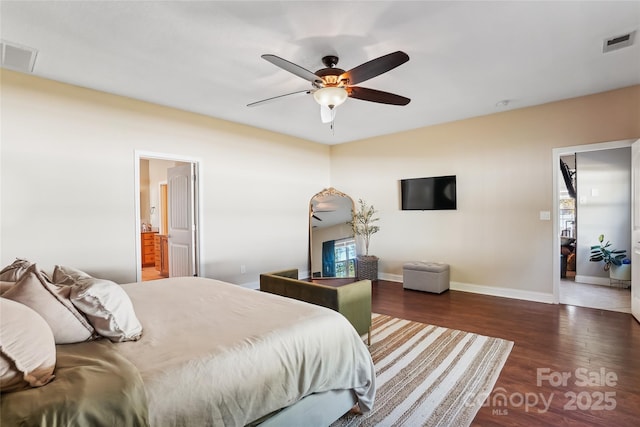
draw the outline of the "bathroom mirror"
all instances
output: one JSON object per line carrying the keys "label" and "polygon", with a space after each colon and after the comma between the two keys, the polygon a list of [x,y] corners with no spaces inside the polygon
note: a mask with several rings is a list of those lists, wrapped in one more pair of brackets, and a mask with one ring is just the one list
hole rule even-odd
{"label": "bathroom mirror", "polygon": [[351,226],[346,223],[351,220],[354,203],[351,197],[333,188],[328,188],[318,193],[312,197],[309,206],[309,260],[310,274],[312,278],[356,277],[356,245]]}

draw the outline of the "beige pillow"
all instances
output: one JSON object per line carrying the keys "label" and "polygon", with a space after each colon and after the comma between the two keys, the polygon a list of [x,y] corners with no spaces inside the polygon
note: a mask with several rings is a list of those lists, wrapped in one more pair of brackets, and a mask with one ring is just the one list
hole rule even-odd
{"label": "beige pillow", "polygon": [[48,282],[44,275],[38,271],[36,264],[32,264],[27,271],[13,287],[1,296],[21,303],[33,309],[48,323],[53,333],[56,344],[65,344],[86,341],[94,337],[94,329],[87,320],[74,306],[69,299],[70,288],[57,286]]}
{"label": "beige pillow", "polygon": [[129,297],[120,285],[108,280],[94,278],[79,270],[70,267],[56,266],[53,273],[54,281],[58,284],[71,285],[70,300],[80,311],[84,313],[98,334],[107,338],[114,342],[133,341],[140,339],[142,327],[135,313],[133,305]]}
{"label": "beige pillow", "polygon": [[23,304],[4,298],[0,298],[0,389],[3,393],[19,390],[28,387],[38,387],[46,384],[54,378],[53,374],[56,361],[56,349],[53,334],[47,322],[36,312]]}
{"label": "beige pillow", "polygon": [[0,271],[0,281],[12,282],[16,282],[27,270],[32,264],[30,261],[23,259],[17,258],[14,262],[6,267]]}
{"label": "beige pillow", "polygon": [[10,281],[0,281],[0,295],[1,295],[12,287],[15,283],[16,282]]}
{"label": "beige pillow", "polygon": [[93,278],[90,275],[80,270],[70,267],[66,266],[56,265],[53,272],[53,283],[59,285],[67,285],[71,286],[75,285],[78,279],[89,278]]}

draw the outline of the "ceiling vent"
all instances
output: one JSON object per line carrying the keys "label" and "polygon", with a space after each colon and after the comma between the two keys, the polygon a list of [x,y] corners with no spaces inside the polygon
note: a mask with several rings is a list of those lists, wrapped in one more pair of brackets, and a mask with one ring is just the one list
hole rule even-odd
{"label": "ceiling vent", "polygon": [[608,38],[603,41],[603,53],[605,53],[627,47],[632,45],[634,41],[636,31],[634,31],[626,34]]}
{"label": "ceiling vent", "polygon": [[37,54],[37,50],[24,46],[2,40],[0,41],[1,61],[1,67],[25,73],[32,73],[34,68],[35,61]]}

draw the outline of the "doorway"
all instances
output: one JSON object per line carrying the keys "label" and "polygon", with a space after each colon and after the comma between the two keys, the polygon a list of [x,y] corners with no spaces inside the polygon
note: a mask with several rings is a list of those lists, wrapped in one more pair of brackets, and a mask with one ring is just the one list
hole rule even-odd
{"label": "doorway", "polygon": [[145,281],[177,276],[196,276],[200,274],[201,268],[199,261],[200,247],[198,198],[200,193],[199,182],[197,178],[199,161],[195,159],[155,153],[135,152],[136,172],[136,249],[137,281]]}
{"label": "doorway", "polygon": [[[609,278],[595,277],[600,273],[592,274],[593,270],[602,267],[588,261],[590,246],[597,244],[597,237],[603,228],[598,225],[592,227],[588,225],[598,224],[602,216],[602,201],[604,194],[599,194],[609,182],[596,185],[584,181],[573,188],[567,177],[580,176],[580,163],[582,159],[585,172],[589,170],[587,160],[601,156],[606,156],[607,150],[630,148],[632,140],[626,140],[553,149],[553,186],[554,210],[553,239],[553,266],[554,302],[559,303],[617,311],[630,312],[630,292],[626,284],[617,283],[613,285]],[[621,209],[619,216],[625,217],[628,209],[630,216],[630,200],[626,200],[624,205],[629,208],[615,206],[610,209]],[[605,176],[608,182],[614,174],[600,171],[599,174],[590,175],[591,180],[595,175],[600,179]],[[621,233],[620,243],[626,246],[626,236],[631,234],[624,229]],[[582,229],[580,225],[581,210],[584,218]],[[625,185],[630,185],[630,174],[629,179]]]}

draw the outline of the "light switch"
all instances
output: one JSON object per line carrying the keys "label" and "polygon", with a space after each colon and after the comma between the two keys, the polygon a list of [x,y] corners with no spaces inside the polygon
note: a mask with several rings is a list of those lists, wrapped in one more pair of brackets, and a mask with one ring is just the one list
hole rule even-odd
{"label": "light switch", "polygon": [[599,189],[595,188],[592,188],[591,191],[591,196],[594,197],[598,197],[599,195]]}
{"label": "light switch", "polygon": [[551,219],[551,216],[550,211],[540,211],[539,216],[540,220],[547,220],[547,221]]}

